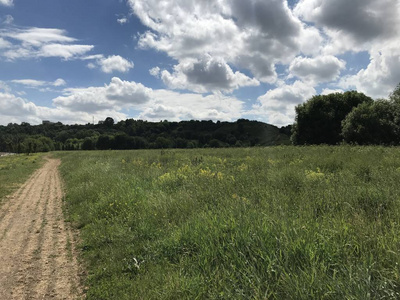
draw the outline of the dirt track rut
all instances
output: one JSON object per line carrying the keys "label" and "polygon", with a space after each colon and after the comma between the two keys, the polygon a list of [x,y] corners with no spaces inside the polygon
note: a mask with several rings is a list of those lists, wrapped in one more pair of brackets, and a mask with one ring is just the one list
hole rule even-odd
{"label": "dirt track rut", "polygon": [[62,202],[63,192],[58,167],[61,161],[54,159],[49,159],[44,166],[35,172],[24,185],[4,202],[0,207],[0,299],[76,299],[82,297],[82,289],[79,284],[79,269],[74,248],[74,237],[69,227],[64,221],[62,209]]}

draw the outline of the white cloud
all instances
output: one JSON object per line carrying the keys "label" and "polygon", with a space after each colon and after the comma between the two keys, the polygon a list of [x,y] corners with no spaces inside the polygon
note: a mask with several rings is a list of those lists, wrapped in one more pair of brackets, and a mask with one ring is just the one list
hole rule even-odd
{"label": "white cloud", "polygon": [[187,93],[181,93],[165,90],[153,90],[153,98],[147,105],[143,107],[143,111],[140,113],[139,118],[151,121],[159,121],[165,119],[174,121],[195,119],[200,120],[219,120],[232,121],[240,118],[243,108],[243,102],[235,98],[216,94],[205,96],[197,94]]}
{"label": "white cloud", "polygon": [[93,63],[88,63],[87,66],[89,69],[95,69],[96,67],[97,66]]}
{"label": "white cloud", "polygon": [[6,44],[7,51],[0,54],[11,60],[23,58],[56,57],[60,57],[64,59],[75,59],[85,54],[93,49],[93,45],[70,44],[77,41],[75,40],[77,39],[67,36],[65,30],[50,28],[37,28],[35,27],[22,29],[18,29],[10,27],[10,28],[0,30],[0,49],[2,44]]}
{"label": "white cloud", "polygon": [[103,58],[98,61],[98,63],[100,66],[102,71],[106,73],[111,73],[115,71],[126,73],[127,72],[134,67],[134,64],[131,62],[122,57],[117,55],[113,55],[106,58]]}
{"label": "white cloud", "polygon": [[128,21],[129,20],[125,17],[124,17],[117,19],[117,22],[122,25],[127,23]]}
{"label": "white cloud", "polygon": [[334,54],[349,51],[368,50],[369,46],[374,42],[381,42],[389,39],[398,38],[400,25],[400,2],[397,0],[383,0],[379,1],[371,0],[356,0],[352,1],[344,0],[300,0],[294,10],[295,14],[306,21],[312,22],[318,27],[322,29],[331,39],[326,48],[326,52]]}
{"label": "white cloud", "polygon": [[233,72],[231,68],[224,60],[213,58],[209,56],[203,56],[200,60],[190,59],[182,60],[178,65],[174,67],[174,71],[172,74],[165,70],[161,72],[161,77],[164,83],[171,88],[176,89],[188,89],[193,91],[202,93],[212,91],[221,91],[230,92],[240,87],[249,86],[255,86],[259,85],[259,81],[255,79],[250,78],[239,71]]}
{"label": "white cloud", "polygon": [[0,5],[8,6],[10,6],[8,7],[13,6],[13,0],[0,0]]}
{"label": "white cloud", "polygon": [[15,96],[9,93],[0,93],[0,105],[1,109],[0,114],[3,118],[14,118],[20,116],[25,116],[23,117],[29,116],[36,115],[36,105],[31,102],[25,102],[24,99]]}
{"label": "white cloud", "polygon": [[5,37],[20,41],[25,45],[30,45],[38,47],[44,44],[53,43],[70,43],[76,41],[76,39],[66,36],[66,32],[65,30],[50,28],[41,28],[31,27],[33,28],[21,29],[15,29],[3,31],[0,34]]}
{"label": "white cloud", "polygon": [[98,113],[105,110],[120,110],[123,108],[131,108],[149,101],[151,97],[152,90],[139,83],[124,81],[114,76],[109,84],[103,87],[71,88],[65,90],[65,95],[55,98],[53,102],[57,106],[67,108],[72,111],[83,111],[91,113]]}
{"label": "white cloud", "polygon": [[66,81],[60,78],[56,80],[53,82],[54,87],[55,86],[58,87],[58,86],[62,86],[66,85]]}
{"label": "white cloud", "polygon": [[342,89],[334,89],[326,88],[322,90],[321,95],[326,95],[334,93],[342,93],[346,92]]}
{"label": "white cloud", "polygon": [[368,51],[370,58],[369,66],[361,69],[356,75],[349,75],[340,79],[337,86],[342,89],[355,89],[375,98],[388,96],[400,80],[400,53],[398,45],[400,38],[400,0],[384,0],[380,1],[368,0],[356,0],[352,1],[342,0],[300,0],[294,9],[294,13],[302,19],[313,24],[326,35],[326,41],[321,53],[338,55],[349,51],[355,53],[362,51]]}
{"label": "white cloud", "polygon": [[13,45],[11,43],[0,37],[0,49],[4,49],[9,48]]}
{"label": "white cloud", "polygon": [[45,81],[41,81],[32,79],[23,79],[19,80],[12,80],[13,84],[14,83],[20,84],[32,87],[37,87],[46,85],[46,83]]}
{"label": "white cloud", "polygon": [[289,67],[289,70],[292,75],[296,76],[302,80],[311,82],[315,84],[336,80],[339,76],[341,71],[346,67],[346,62],[335,57],[331,55],[325,56],[319,56],[314,58],[298,57],[292,61]]}
{"label": "white cloud", "polygon": [[32,79],[26,79],[12,80],[11,82],[18,84],[24,85],[30,87],[35,88],[47,86],[52,86],[57,87],[62,86],[66,84],[65,80],[64,80],[60,78],[53,82],[36,80]]}
{"label": "white cloud", "polygon": [[[40,124],[43,120],[60,121],[67,124],[76,123],[87,123],[92,121],[93,115],[84,111],[72,111],[67,108],[59,107],[52,108],[39,106],[22,98],[9,93],[0,93],[0,107],[3,107],[0,111],[0,124],[28,122],[34,124]],[[118,120],[126,119],[126,115],[120,112],[112,110],[104,110],[96,114],[96,119],[102,120],[109,116],[110,116]]]}
{"label": "white cloud", "polygon": [[[133,12],[137,15],[144,25],[148,26],[151,30],[141,35],[138,43],[141,48],[151,48],[165,52],[171,57],[178,60],[178,69],[189,59],[200,60],[207,54],[214,59],[224,61],[230,66],[250,70],[258,81],[273,83],[277,80],[275,64],[282,63],[289,63],[297,54],[300,50],[308,54],[313,52],[320,46],[314,43],[314,48],[308,47],[304,40],[308,38],[317,43],[321,41],[318,30],[312,30],[303,25],[292,13],[288,6],[286,1],[276,0],[253,0],[244,2],[240,0],[201,1],[189,0],[181,0],[165,2],[154,0],[128,0]],[[217,67],[214,72],[220,72]],[[206,85],[202,89],[207,90]]]}
{"label": "white cloud", "polygon": [[98,66],[102,72],[107,73],[112,73],[116,71],[119,72],[125,73],[134,67],[134,63],[118,55],[107,56],[107,58],[100,54],[101,55],[95,55],[85,56],[80,59],[85,60],[95,60],[87,64],[88,69],[96,69]]}
{"label": "white cloud", "polygon": [[369,64],[365,69],[361,69],[356,75],[348,76],[341,79],[338,86],[345,89],[354,88],[370,96],[376,98],[386,98],[389,94],[396,86],[400,81],[400,49],[398,46],[398,41],[394,41],[390,43],[374,46],[370,51],[371,60]]}
{"label": "white cloud", "polygon": [[310,85],[301,81],[297,81],[290,85],[285,84],[269,91],[258,98],[258,102],[248,114],[260,115],[265,117],[269,123],[280,126],[287,125],[293,123],[295,115],[295,106],[304,102],[316,94],[316,90]]}
{"label": "white cloud", "polygon": [[160,71],[161,71],[159,67],[154,67],[149,70],[150,75],[154,76],[155,77],[159,77],[160,75]]}
{"label": "white cloud", "polygon": [[50,44],[48,45],[44,45],[40,50],[37,55],[37,56],[42,57],[60,57],[66,59],[71,59],[84,54],[90,51],[95,47],[91,45],[74,45],[54,44]]}

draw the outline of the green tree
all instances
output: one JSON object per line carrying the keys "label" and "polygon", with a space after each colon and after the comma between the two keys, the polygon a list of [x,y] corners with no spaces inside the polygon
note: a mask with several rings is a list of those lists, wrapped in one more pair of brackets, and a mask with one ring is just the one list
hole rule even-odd
{"label": "green tree", "polygon": [[114,138],[107,135],[100,135],[97,141],[96,146],[97,149],[102,150],[112,149],[113,148],[113,144]]}
{"label": "green tree", "polygon": [[398,102],[400,103],[400,83],[399,83],[390,95],[389,98],[391,101]]}
{"label": "green tree", "polygon": [[342,126],[342,122],[350,111],[362,103],[371,103],[374,101],[369,97],[356,91],[350,91],[343,93],[335,93],[327,95],[322,95],[314,96],[306,102],[296,107],[296,119],[292,131],[292,142],[297,145],[310,144],[337,144],[341,142],[342,138],[341,134]]}
{"label": "green tree", "polygon": [[372,103],[365,103],[353,109],[342,122],[342,133],[345,141],[351,143],[355,143],[363,145],[370,144],[396,145],[400,143],[400,85],[399,83],[390,95],[388,100],[384,99],[377,100]]}
{"label": "green tree", "polygon": [[83,151],[84,150],[95,150],[96,146],[96,137],[86,137],[83,142],[81,147]]}
{"label": "green tree", "polygon": [[361,145],[376,144],[392,145],[399,143],[399,124],[396,124],[395,120],[399,110],[399,105],[392,101],[382,99],[371,103],[364,103],[353,109],[342,122],[342,133],[345,141],[349,143],[356,143]]}

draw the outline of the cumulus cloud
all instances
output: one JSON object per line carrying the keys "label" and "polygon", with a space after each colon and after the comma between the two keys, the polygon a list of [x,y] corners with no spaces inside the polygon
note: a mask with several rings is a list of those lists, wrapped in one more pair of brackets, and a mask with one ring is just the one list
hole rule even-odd
{"label": "cumulus cloud", "polygon": [[12,94],[8,93],[0,93],[0,105],[2,108],[0,114],[5,118],[10,118],[17,117],[20,115],[25,116],[29,116],[36,115],[36,105],[31,102],[27,102],[23,99]]}
{"label": "cumulus cloud", "polygon": [[58,79],[53,82],[53,85],[57,87],[58,86],[62,86],[66,85],[66,81],[60,78]]}
{"label": "cumulus cloud", "polygon": [[301,81],[297,81],[290,85],[283,84],[275,89],[270,90],[265,94],[258,98],[258,103],[254,106],[252,111],[248,112],[250,114],[266,116],[269,123],[281,126],[293,123],[295,115],[295,106],[304,102],[316,94],[316,90],[308,84]]}
{"label": "cumulus cloud", "polygon": [[370,63],[365,69],[361,69],[356,75],[347,76],[341,79],[338,86],[345,89],[354,88],[374,98],[388,97],[389,93],[396,87],[400,80],[400,51],[397,40],[390,43],[374,46],[370,51],[371,59]]}
{"label": "cumulus cloud", "polygon": [[[0,92],[0,105],[2,109],[0,112],[0,124],[28,122],[34,124],[40,124],[43,120],[60,121],[67,124],[76,123],[86,123],[91,122],[93,115],[84,111],[74,111],[67,109],[69,108],[57,107],[51,108],[37,105],[22,98],[14,95],[8,92],[4,93]],[[113,117],[117,120],[126,119],[126,114],[117,111],[109,110],[104,110],[96,114],[96,118],[102,120],[109,116]]]}
{"label": "cumulus cloud", "polygon": [[13,6],[13,0],[0,0],[0,5],[6,6],[10,7]]}
{"label": "cumulus cloud", "polygon": [[118,55],[114,55],[106,57],[100,54],[96,55],[85,56],[80,59],[85,60],[93,60],[93,62],[88,63],[87,66],[90,69],[96,69],[98,66],[102,72],[107,73],[119,72],[123,73],[127,72],[134,67],[134,63]]}
{"label": "cumulus cloud", "polygon": [[134,64],[120,56],[116,55],[115,55],[104,58],[103,58],[98,61],[98,63],[100,66],[102,71],[106,73],[111,73],[115,71],[126,73],[127,72],[134,67]]}
{"label": "cumulus cloud", "polygon": [[161,78],[166,85],[174,89],[188,89],[196,92],[221,91],[225,91],[230,92],[240,87],[247,86],[255,86],[259,85],[259,81],[255,79],[250,78],[239,71],[233,72],[231,68],[224,60],[213,58],[209,56],[205,56],[199,60],[192,59],[182,60],[180,64],[176,65],[172,74],[165,70],[161,72]]}
{"label": "cumulus cloud", "polygon": [[11,60],[22,58],[57,57],[60,57],[64,59],[74,59],[83,55],[92,50],[95,46],[91,45],[71,44],[77,41],[76,39],[68,36],[67,35],[65,30],[50,28],[39,28],[34,27],[25,29],[9,28],[0,30],[0,38],[3,42],[0,41],[0,45],[6,42],[7,47],[5,52],[0,52],[1,55]]}
{"label": "cumulus cloud", "polygon": [[317,84],[324,82],[327,82],[335,80],[339,77],[340,73],[346,66],[346,62],[335,57],[331,55],[325,56],[319,56],[314,58],[298,57],[292,61],[289,67],[290,74],[296,76],[304,81],[308,81]]}
{"label": "cumulus cloud", "polygon": [[331,38],[331,42],[326,49],[331,53],[341,53],[345,51],[359,49],[367,49],[372,42],[377,41],[381,41],[394,38],[398,38],[400,25],[400,3],[396,0],[384,0],[380,1],[368,0],[357,0],[353,1],[341,0],[300,0],[294,9],[294,13],[301,18],[308,22],[312,22],[317,26],[323,29],[327,35]]}
{"label": "cumulus cloud", "polygon": [[149,70],[149,74],[155,77],[159,77],[160,75],[160,71],[162,70],[158,67],[154,67]]}
{"label": "cumulus cloud", "polygon": [[151,121],[159,121],[165,119],[176,121],[183,120],[190,120],[194,119],[201,120],[219,120],[232,121],[240,118],[243,110],[243,102],[233,97],[229,97],[219,94],[215,94],[206,96],[190,93],[181,93],[165,90],[153,90],[153,98],[143,109],[139,116],[139,118]]}
{"label": "cumulus cloud", "polygon": [[134,82],[124,81],[114,76],[109,84],[102,87],[74,88],[65,89],[65,95],[55,98],[53,102],[57,106],[67,108],[73,111],[85,111],[91,113],[98,113],[105,110],[118,110],[131,107],[148,102],[150,99],[152,90],[139,83]]}
{"label": "cumulus cloud", "polygon": [[[314,45],[314,50],[306,46],[305,39],[309,38],[317,43],[321,40],[318,30],[311,30],[305,26],[295,17],[285,1],[277,0],[264,1],[260,0],[243,1],[237,0],[206,1],[184,0],[171,1],[160,4],[158,0],[128,0],[133,11],[145,25],[151,29],[140,36],[139,46],[143,48],[153,48],[166,53],[179,61],[179,68],[189,59],[199,60],[206,54],[213,58],[222,60],[231,66],[250,70],[257,80],[272,83],[277,79],[275,64],[280,63],[288,63],[300,50],[306,53],[314,52],[318,45]],[[215,68],[215,72],[219,72],[219,68]]]}
{"label": "cumulus cloud", "polygon": [[348,75],[340,79],[337,87],[341,89],[356,89],[373,97],[387,97],[398,83],[400,76],[400,52],[398,46],[398,42],[400,38],[400,2],[396,0],[384,0],[380,1],[364,0],[347,1],[343,0],[300,0],[294,10],[295,15],[322,30],[326,37],[322,53],[335,55],[350,51],[354,53],[367,50],[371,58],[368,66],[362,69],[356,75]]}

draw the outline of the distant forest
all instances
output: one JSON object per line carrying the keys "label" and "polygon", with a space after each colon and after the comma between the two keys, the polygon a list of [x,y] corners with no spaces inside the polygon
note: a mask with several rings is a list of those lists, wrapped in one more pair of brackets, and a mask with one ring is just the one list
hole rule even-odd
{"label": "distant forest", "polygon": [[113,119],[109,117],[97,124],[75,125],[66,125],[59,122],[55,123],[46,121],[39,125],[31,125],[25,122],[18,124],[11,123],[6,126],[0,126],[0,152],[29,153],[59,150],[96,150],[119,149],[160,149],[173,148],[234,147],[268,146],[273,145],[290,144],[291,126],[279,128],[262,122],[240,119],[235,122],[191,121],[172,122],[166,121],[157,122],[129,119],[115,123]]}

